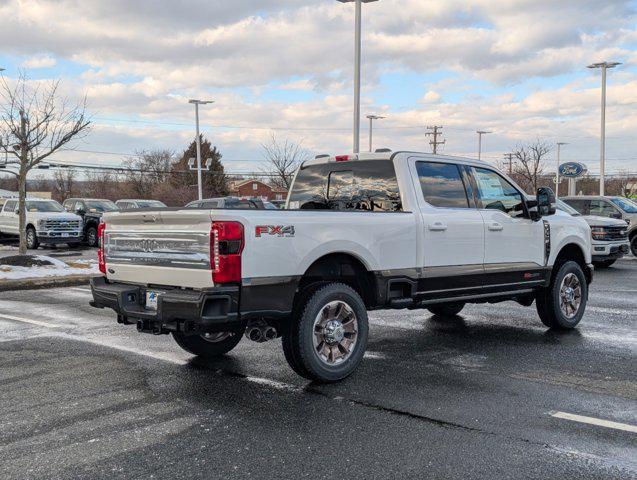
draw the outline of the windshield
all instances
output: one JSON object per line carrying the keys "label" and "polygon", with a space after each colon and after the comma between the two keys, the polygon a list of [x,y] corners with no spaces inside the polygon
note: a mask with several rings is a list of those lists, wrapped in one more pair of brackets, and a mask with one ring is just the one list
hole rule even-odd
{"label": "windshield", "polygon": [[52,201],[26,201],[26,212],[65,212],[64,208],[58,202]]}
{"label": "windshield", "polygon": [[556,208],[567,213],[573,216],[581,216],[581,214],[576,210],[567,204],[563,201],[559,199],[556,200]]}
{"label": "windshield", "polygon": [[104,200],[90,200],[85,202],[89,212],[96,212],[100,213],[114,211],[118,210],[118,207],[112,201]]}
{"label": "windshield", "polygon": [[154,201],[150,200],[152,201],[137,201],[138,208],[142,209],[159,208],[165,208],[166,206],[165,204],[159,201]]}
{"label": "windshield", "polygon": [[613,203],[626,213],[637,213],[637,205],[629,200],[622,198],[617,197],[609,199]]}

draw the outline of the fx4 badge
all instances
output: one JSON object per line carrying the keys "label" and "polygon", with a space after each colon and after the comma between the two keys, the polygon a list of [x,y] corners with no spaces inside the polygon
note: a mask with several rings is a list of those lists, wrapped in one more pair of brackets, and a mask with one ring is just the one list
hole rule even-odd
{"label": "fx4 badge", "polygon": [[268,225],[266,226],[255,226],[255,236],[260,237],[268,235],[270,236],[287,237],[294,237],[295,233],[295,226],[274,226]]}

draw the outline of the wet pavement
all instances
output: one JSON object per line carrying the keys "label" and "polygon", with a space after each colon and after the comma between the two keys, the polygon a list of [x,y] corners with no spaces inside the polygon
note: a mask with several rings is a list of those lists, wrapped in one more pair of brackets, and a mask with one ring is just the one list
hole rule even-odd
{"label": "wet pavement", "polygon": [[201,361],[180,350],[171,337],[138,334],[133,326],[118,325],[112,312],[91,309],[87,287],[0,293],[0,471],[3,479],[43,478],[391,478],[636,478],[637,468],[637,261],[631,259],[597,272],[587,312],[578,329],[570,332],[546,331],[533,309],[510,303],[468,306],[457,319],[442,319],[421,311],[383,311],[370,313],[370,339],[366,358],[355,375],[336,385],[314,385],[295,375],[284,362],[279,340],[261,345],[244,340],[231,354],[212,362]]}

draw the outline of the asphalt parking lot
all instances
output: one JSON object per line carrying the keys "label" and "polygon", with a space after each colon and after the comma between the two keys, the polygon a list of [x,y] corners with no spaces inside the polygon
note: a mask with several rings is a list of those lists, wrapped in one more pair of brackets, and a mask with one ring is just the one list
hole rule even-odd
{"label": "asphalt parking lot", "polygon": [[637,477],[637,261],[631,258],[596,273],[587,312],[578,330],[564,333],[545,330],[533,309],[510,304],[469,306],[457,319],[441,319],[419,311],[372,311],[368,353],[360,369],[342,384],[315,386],[294,375],[283,359],[279,341],[258,345],[245,340],[230,354],[215,362],[202,362],[181,351],[171,338],[138,334],[133,327],[118,326],[111,312],[91,309],[87,287],[0,293],[0,470],[3,479],[112,478],[454,478],[623,478]]}
{"label": "asphalt parking lot", "polygon": [[[30,250],[28,254],[34,254],[54,257],[64,259],[64,258],[83,259],[97,259],[97,249],[84,246],[76,248],[68,248],[67,245],[62,244],[58,246],[51,246],[41,247],[36,250]],[[0,258],[19,254],[18,253],[17,241],[12,239],[0,239]]]}

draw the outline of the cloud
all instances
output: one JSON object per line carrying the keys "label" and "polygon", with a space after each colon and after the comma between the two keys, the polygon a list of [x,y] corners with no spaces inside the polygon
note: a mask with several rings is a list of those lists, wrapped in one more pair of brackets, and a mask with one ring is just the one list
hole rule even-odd
{"label": "cloud", "polygon": [[57,63],[56,59],[48,55],[38,55],[26,59],[20,64],[24,68],[30,69],[49,68],[55,66]]}
{"label": "cloud", "polygon": [[[144,0],[6,0],[0,3],[0,16],[13,19],[0,29],[3,52],[23,60],[24,68],[59,68],[60,76],[67,72],[58,65],[72,64],[79,73],[65,79],[64,87],[70,96],[86,92],[97,126],[89,139],[95,150],[133,150],[160,145],[179,149],[191,138],[192,110],[186,99],[197,96],[216,99],[216,104],[202,110],[202,125],[227,154],[226,159],[248,160],[260,158],[260,144],[268,137],[268,126],[283,128],[279,134],[301,141],[315,152],[347,151],[351,144],[351,101],[354,7],[331,0],[194,0],[187,2]],[[447,151],[473,154],[476,128],[495,130],[484,141],[496,156],[528,137],[572,136],[570,151],[587,158],[594,155],[598,126],[599,78],[585,70],[586,64],[600,59],[623,60],[626,66],[613,72],[609,98],[609,158],[634,156],[635,107],[637,22],[633,1],[625,0],[445,0],[385,0],[364,5],[364,109],[386,115],[375,133],[378,144],[395,148],[427,149],[423,126],[432,121],[446,126]],[[404,107],[373,103],[385,74],[424,77]],[[276,98],[308,98],[298,92],[313,92],[308,101],[269,99],[269,89],[277,89]]]}

